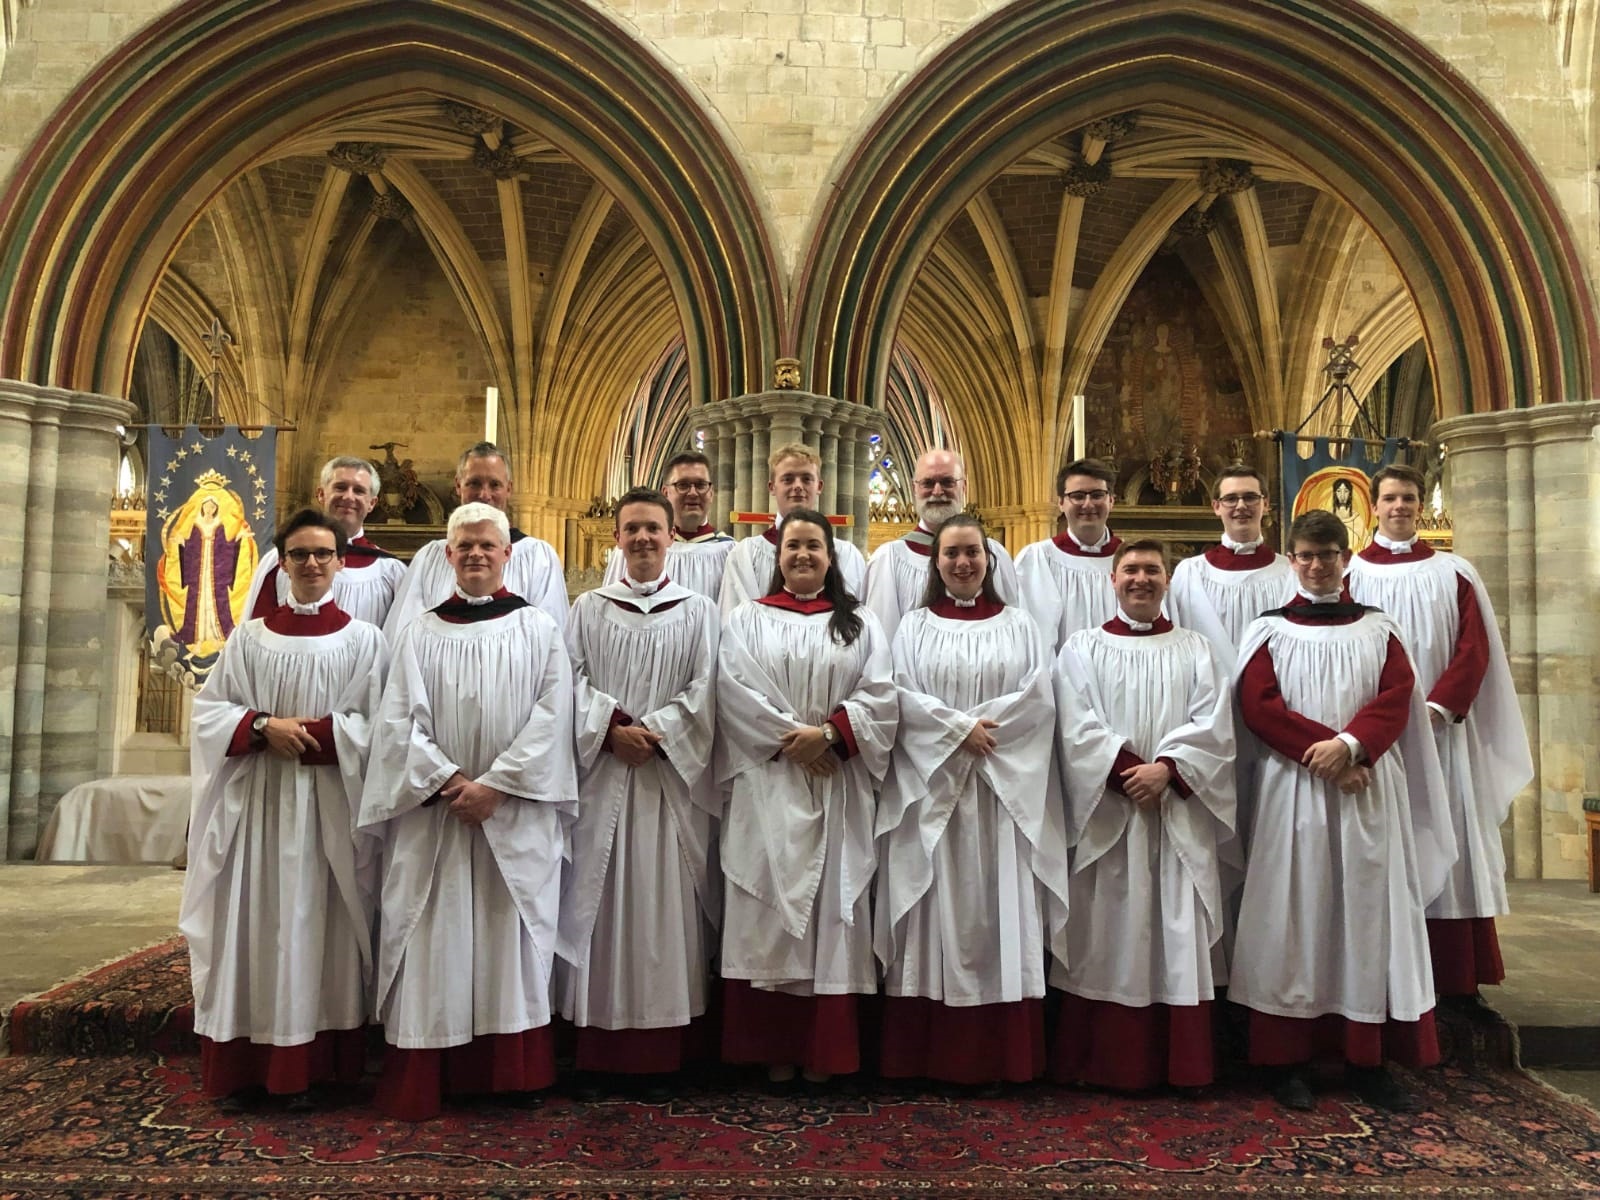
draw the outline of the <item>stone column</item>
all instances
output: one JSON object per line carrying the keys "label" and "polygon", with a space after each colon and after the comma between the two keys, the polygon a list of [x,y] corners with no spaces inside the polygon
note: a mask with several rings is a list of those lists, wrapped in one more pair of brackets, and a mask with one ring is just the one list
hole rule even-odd
{"label": "stone column", "polygon": [[95,776],[98,763],[101,682],[107,670],[104,634],[110,496],[114,493],[118,450],[117,425],[133,419],[133,406],[114,398],[0,380],[0,470],[10,485],[0,491],[0,767],[0,808],[6,816],[0,831],[7,859],[31,857],[41,827],[64,790]]}
{"label": "stone column", "polygon": [[735,440],[731,428],[725,423],[718,423],[708,427],[708,444],[714,443],[712,451],[714,455],[713,476],[716,487],[716,501],[712,520],[717,528],[727,531],[729,513],[733,510],[736,486],[735,451]]}
{"label": "stone column", "polygon": [[823,422],[819,440],[819,452],[824,463],[829,464],[829,469],[824,472],[821,502],[826,512],[839,512],[838,501],[840,472],[837,467],[839,440],[838,434],[839,422],[832,420]]}
{"label": "stone column", "polygon": [[1446,445],[1455,548],[1479,568],[1496,609],[1534,751],[1535,779],[1515,802],[1506,828],[1508,873],[1517,878],[1579,878],[1585,873],[1582,796],[1596,793],[1600,778],[1593,751],[1598,716],[1596,666],[1600,661],[1600,559],[1595,548],[1600,545],[1600,442],[1600,400],[1451,418],[1436,424],[1432,437]]}

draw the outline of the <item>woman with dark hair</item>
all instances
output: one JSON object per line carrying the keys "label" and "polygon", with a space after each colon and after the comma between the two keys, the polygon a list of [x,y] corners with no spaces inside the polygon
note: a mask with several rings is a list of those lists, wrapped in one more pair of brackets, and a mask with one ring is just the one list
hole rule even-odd
{"label": "woman with dark hair", "polygon": [[875,618],[847,591],[837,564],[832,531],[822,514],[804,508],[787,514],[779,528],[777,564],[768,595],[743,603],[729,615],[719,650],[717,780],[729,795],[721,836],[721,861],[727,890],[720,965],[724,981],[723,1057],[730,1062],[763,1064],[773,1081],[788,1081],[800,1069],[811,1082],[860,1068],[856,995],[876,993],[868,893],[874,870],[873,832],[874,790],[886,770],[899,716],[887,643]]}
{"label": "woman with dark hair", "polygon": [[875,945],[886,974],[881,1069],[886,1077],[923,1077],[965,1085],[1028,1081],[1045,1068],[1043,1016],[1047,952],[1064,953],[1069,869],[1061,798],[1054,764],[1055,712],[1049,658],[1040,629],[1026,610],[1001,603],[990,574],[993,565],[981,522],[963,513],[947,520],[934,535],[924,606],[904,615],[893,644],[894,673],[902,707],[899,734],[878,807],[879,864]]}

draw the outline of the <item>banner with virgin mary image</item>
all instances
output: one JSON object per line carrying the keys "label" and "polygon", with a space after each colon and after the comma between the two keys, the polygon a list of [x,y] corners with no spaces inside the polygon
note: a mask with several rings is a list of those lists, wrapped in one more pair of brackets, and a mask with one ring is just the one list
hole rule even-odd
{"label": "banner with virgin mary image", "polygon": [[276,430],[266,428],[260,437],[247,437],[235,426],[226,426],[209,436],[192,424],[176,437],[161,427],[150,426],[146,540],[146,622],[154,665],[197,688],[215,663],[227,638],[245,618],[244,605],[260,555],[274,536]]}
{"label": "banner with virgin mary image", "polygon": [[1351,552],[1358,552],[1370,544],[1375,523],[1371,500],[1371,476],[1398,459],[1406,440],[1392,437],[1381,442],[1367,439],[1302,437],[1283,433],[1279,438],[1283,500],[1281,511],[1289,515],[1282,525],[1284,539],[1294,518],[1309,510],[1322,509],[1333,512],[1349,530]]}

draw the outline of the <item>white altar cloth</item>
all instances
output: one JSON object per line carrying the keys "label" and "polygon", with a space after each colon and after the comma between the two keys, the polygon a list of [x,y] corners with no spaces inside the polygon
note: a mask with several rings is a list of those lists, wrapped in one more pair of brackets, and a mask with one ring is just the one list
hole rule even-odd
{"label": "white altar cloth", "polygon": [[170,863],[183,851],[191,804],[191,783],[188,775],[125,775],[96,780],[75,786],[62,796],[44,828],[35,855],[36,861],[111,863]]}

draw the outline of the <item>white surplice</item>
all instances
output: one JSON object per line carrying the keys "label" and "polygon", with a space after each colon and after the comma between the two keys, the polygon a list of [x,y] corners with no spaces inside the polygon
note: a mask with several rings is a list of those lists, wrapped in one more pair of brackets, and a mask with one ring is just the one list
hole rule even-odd
{"label": "white surplice", "polygon": [[1425,558],[1376,565],[1358,556],[1351,561],[1348,576],[1352,598],[1388,612],[1398,625],[1424,695],[1428,694],[1450,663],[1460,626],[1457,592],[1461,578],[1474,590],[1488,643],[1488,667],[1478,694],[1463,720],[1432,724],[1451,807],[1459,855],[1441,891],[1428,905],[1427,917],[1450,919],[1494,917],[1509,912],[1501,829],[1517,793],[1533,778],[1533,767],[1526,729],[1490,598],[1477,572],[1467,560],[1451,553],[1436,553]]}
{"label": "white surplice", "polygon": [[[725,562],[718,603],[724,619],[742,603],[767,595],[771,586],[776,560],[776,546],[761,533],[744,538],[735,543]],[[866,560],[858,548],[835,529],[835,548],[846,591],[858,598],[863,598],[867,568]]]}
{"label": "white surplice", "polygon": [[[559,629],[564,629],[568,608],[568,598],[563,567],[552,545],[538,538],[522,537],[512,542],[512,554],[504,569],[503,587],[551,616]],[[446,540],[440,539],[424,544],[413,557],[394,599],[383,628],[392,645],[406,627],[424,613],[452,597],[457,577],[445,554]]]}
{"label": "white surplice", "polygon": [[[396,643],[362,802],[360,822],[383,838],[384,862],[375,1003],[389,1043],[409,1050],[462,1045],[476,1036],[518,1032],[548,1024],[566,826],[578,811],[573,752],[571,672],[561,632],[543,611],[529,606],[492,619],[456,625],[428,612],[407,626]],[[508,795],[481,827],[470,827],[451,814],[445,800],[423,805],[457,772]]]}
{"label": "white surplice", "polygon": [[[382,627],[407,570],[405,562],[391,556],[382,556],[363,566],[345,565],[333,578],[331,593],[339,608],[355,619]],[[267,549],[260,558],[242,612],[253,613],[266,578],[272,577],[277,605],[289,603],[291,582],[281,565],[276,546]]]}
{"label": "white surplice", "polygon": [[[900,729],[879,802],[876,829],[880,849],[874,936],[887,995],[925,997],[954,1007],[1010,1003],[1046,994],[1046,952],[1064,957],[1069,871],[1061,798],[1054,766],[1055,713],[1048,660],[1037,625],[1021,608],[1009,607],[984,620],[957,620],[921,608],[905,614],[894,642],[895,683],[900,692]],[[959,748],[975,723],[983,717],[997,722],[995,750],[980,758]]]}
{"label": "white surplice", "polygon": [[[1084,998],[1141,1008],[1155,1003],[1190,1006],[1212,999],[1217,977],[1212,948],[1222,935],[1224,899],[1220,857],[1232,839],[1235,817],[1233,702],[1227,679],[1204,635],[1183,628],[1131,636],[1098,628],[1072,633],[1058,656],[1054,672],[1060,731],[1058,754],[1065,789],[1069,838],[1074,848],[1067,963],[1053,968],[1051,984]],[[1187,799],[1169,785],[1155,810],[1142,809],[1106,785],[1114,764],[1124,747],[1146,762],[1169,758],[1192,793]]]}
{"label": "white surplice", "polygon": [[[864,599],[866,608],[874,613],[887,636],[892,640],[904,615],[921,606],[928,582],[931,556],[914,549],[903,537],[880,545],[867,562]],[[986,544],[995,562],[991,574],[997,595],[1008,606],[1017,605],[1021,600],[1016,568],[1004,547],[991,537]]]}
{"label": "white surplice", "polygon": [[1117,614],[1117,604],[1112,583],[1112,555],[1074,555],[1062,550],[1051,538],[1026,545],[1018,556],[1016,565],[1021,605],[1034,617],[1047,638],[1049,652],[1055,655],[1073,632],[1098,628]]}
{"label": "white surplice", "polygon": [[[244,1036],[255,1042],[288,1047],[311,1041],[319,1031],[358,1029],[368,1016],[367,988],[371,981],[375,845],[354,829],[371,734],[388,655],[380,630],[355,619],[333,633],[306,637],[275,634],[258,618],[237,628],[193,704],[191,751],[194,804],[179,926],[189,945],[197,1033],[220,1043]],[[251,711],[286,717],[331,717],[338,765],[308,766],[261,751],[226,757],[240,721]]]}
{"label": "white surplice", "polygon": [[1237,649],[1249,624],[1264,612],[1284,606],[1295,593],[1295,579],[1289,558],[1278,553],[1271,564],[1248,570],[1226,570],[1213,565],[1203,553],[1182,560],[1173,570],[1166,605],[1172,620],[1180,626],[1194,628],[1204,633],[1221,632],[1212,642],[1222,668],[1231,673],[1237,654]]}
{"label": "white surplice", "polygon": [[[714,691],[719,622],[715,603],[673,581],[647,596],[635,596],[624,582],[580,595],[570,617],[566,638],[573,666],[580,814],[571,831],[571,853],[563,888],[555,988],[561,1014],[579,1025],[613,1030],[683,1026],[706,1011],[712,931],[720,917],[720,881],[712,876],[713,844],[722,801],[710,775],[715,719]],[[618,709],[662,738],[656,757],[633,768],[601,747]]]}
{"label": "white surplice", "polygon": [[[700,541],[674,540],[666,550],[664,574],[673,582],[716,602],[720,594],[725,564],[730,553],[737,543],[732,538],[720,537],[715,539]],[[624,555],[614,546],[607,554],[602,586],[616,584],[624,578],[626,565]]]}
{"label": "white surplice", "polygon": [[[1398,741],[1372,764],[1372,785],[1350,796],[1264,744],[1256,745],[1257,802],[1229,989],[1230,1000],[1271,1015],[1304,1019],[1332,1013],[1360,1022],[1416,1021],[1436,1003],[1423,908],[1440,890],[1456,852],[1438,759],[1427,730],[1428,715],[1420,690],[1413,686],[1409,720]],[[1261,617],[1248,628],[1239,659],[1241,674],[1264,645],[1271,658],[1287,708],[1338,732],[1377,694],[1390,636],[1399,637],[1399,628],[1383,613],[1369,612],[1354,623],[1306,625],[1278,616]]]}
{"label": "white surplice", "polygon": [[[720,973],[726,978],[748,980],[754,988],[806,995],[875,992],[876,984],[868,890],[874,874],[874,790],[887,770],[898,714],[889,647],[875,619],[862,608],[862,632],[850,646],[840,646],[828,634],[829,613],[807,615],[749,601],[727,618],[719,651],[717,781],[729,794],[719,842],[726,889]],[[777,754],[784,733],[823,723],[842,705],[859,749],[831,776],[815,777]]]}

